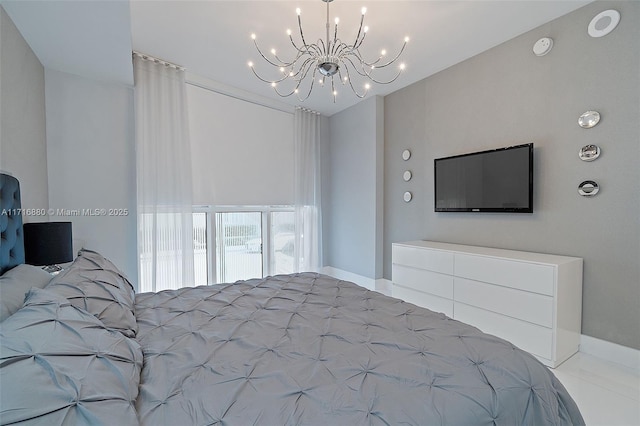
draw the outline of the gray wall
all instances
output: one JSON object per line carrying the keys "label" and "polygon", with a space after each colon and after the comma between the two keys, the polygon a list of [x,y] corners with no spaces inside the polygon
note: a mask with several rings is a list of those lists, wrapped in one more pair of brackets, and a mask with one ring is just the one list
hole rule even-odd
{"label": "gray wall", "polygon": [[122,85],[100,82],[57,71],[46,69],[46,106],[50,208],[55,209],[128,209],[128,215],[120,216],[52,216],[52,220],[72,220],[76,250],[82,246],[98,251],[111,260],[128,276],[133,284],[137,284],[136,187],[133,100],[133,89]]}
{"label": "gray wall", "polygon": [[[4,9],[0,5],[0,170],[11,173],[21,182],[22,208],[48,209],[47,155],[45,125],[45,82],[43,66],[23,38]],[[24,222],[39,222],[46,221],[46,217],[32,215],[23,217]]]}
{"label": "gray wall", "polygon": [[330,144],[323,160],[323,235],[324,265],[344,270],[370,278],[378,278],[382,277],[383,183],[383,125],[384,103],[382,97],[372,97],[329,118]]}
{"label": "gray wall", "polygon": [[[640,143],[640,2],[594,2],[593,3],[393,94],[385,97],[385,278],[391,278],[391,242],[412,239],[424,239],[576,256],[584,258],[583,334],[640,349],[640,174],[638,164]],[[433,197],[433,158],[518,144],[535,143],[534,214],[499,214],[435,213]],[[587,25],[597,13],[610,7],[620,11],[622,18],[615,31],[601,39],[587,36]],[[586,131],[576,124],[578,115],[589,109],[599,110],[603,118],[597,127]],[[604,153],[593,163],[581,162],[576,154],[581,146],[591,143],[598,144]],[[585,179],[597,180],[602,190],[595,198],[579,197],[576,186]],[[531,47],[540,37],[551,36],[555,43],[552,51],[544,57],[535,57]],[[406,184],[399,178],[406,167],[414,170],[414,180]],[[414,202],[407,204],[401,202],[401,194],[408,188],[414,192]],[[414,155],[406,164],[399,155],[403,148],[411,148]]]}

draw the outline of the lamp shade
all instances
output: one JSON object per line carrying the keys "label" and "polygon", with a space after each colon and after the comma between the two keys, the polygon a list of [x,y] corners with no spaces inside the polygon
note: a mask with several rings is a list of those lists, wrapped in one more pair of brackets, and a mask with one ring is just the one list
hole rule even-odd
{"label": "lamp shade", "polygon": [[25,262],[32,265],[43,266],[69,262],[73,261],[72,234],[72,222],[43,222],[41,223],[27,223],[23,225],[24,234],[25,256]]}

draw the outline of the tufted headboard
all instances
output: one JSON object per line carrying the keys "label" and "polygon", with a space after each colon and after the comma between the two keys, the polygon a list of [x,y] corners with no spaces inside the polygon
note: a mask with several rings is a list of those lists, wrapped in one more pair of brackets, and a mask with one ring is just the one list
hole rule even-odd
{"label": "tufted headboard", "polygon": [[25,262],[25,256],[23,234],[23,227],[21,207],[20,189],[18,180],[14,177],[0,172],[0,275],[17,265]]}

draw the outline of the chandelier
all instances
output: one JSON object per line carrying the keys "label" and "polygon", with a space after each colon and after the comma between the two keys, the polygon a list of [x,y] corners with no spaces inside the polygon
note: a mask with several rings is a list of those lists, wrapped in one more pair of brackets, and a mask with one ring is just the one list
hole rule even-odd
{"label": "chandelier", "polygon": [[[386,61],[387,53],[384,49],[377,58],[371,61],[365,61],[359,50],[368,31],[368,27],[363,25],[366,8],[362,8],[359,28],[353,44],[347,44],[338,37],[339,18],[335,18],[333,39],[330,38],[329,5],[334,0],[320,0],[326,3],[326,40],[319,39],[316,43],[308,44],[303,33],[300,8],[296,9],[300,39],[298,43],[294,40],[291,29],[286,31],[294,51],[294,58],[288,61],[280,58],[274,48],[269,56],[265,55],[258,45],[255,34],[251,35],[258,53],[271,65],[279,70],[274,79],[267,79],[257,73],[252,62],[248,64],[257,78],[271,85],[276,93],[282,97],[296,95],[301,102],[309,97],[316,83],[322,86],[330,86],[334,104],[336,101],[338,83],[349,87],[360,98],[364,98],[370,88],[369,82],[380,84],[389,84],[396,80],[405,68],[404,62],[400,64],[397,70],[390,79],[379,79],[374,76],[379,71],[395,63],[403,52],[409,39],[405,37],[403,45],[394,58]],[[352,79],[356,74],[367,82],[360,91],[355,87]]]}

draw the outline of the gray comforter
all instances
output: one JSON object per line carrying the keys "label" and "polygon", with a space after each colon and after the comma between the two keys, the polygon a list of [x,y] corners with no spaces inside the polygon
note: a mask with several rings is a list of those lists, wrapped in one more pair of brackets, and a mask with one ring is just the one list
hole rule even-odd
{"label": "gray comforter", "polygon": [[136,314],[139,328],[137,339],[145,353],[140,390],[136,406],[141,423],[151,425],[204,424],[275,425],[309,424],[330,425],[383,424],[446,425],[504,425],[583,424],[575,404],[553,374],[533,357],[507,342],[447,317],[328,276],[306,273],[228,284],[136,295]]}
{"label": "gray comforter", "polygon": [[243,282],[135,295],[129,281],[113,264],[96,253],[84,249],[71,267],[48,283],[31,287],[38,277],[35,271],[20,271],[0,284],[30,288],[23,303],[12,303],[7,318],[0,322],[0,424],[175,425],[310,425],[403,424],[426,425],[507,425],[584,424],[576,405],[551,372],[530,355],[506,342],[442,315],[327,276],[309,273],[273,277]]}

